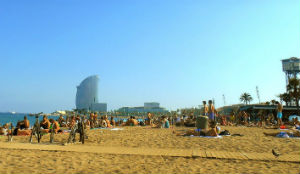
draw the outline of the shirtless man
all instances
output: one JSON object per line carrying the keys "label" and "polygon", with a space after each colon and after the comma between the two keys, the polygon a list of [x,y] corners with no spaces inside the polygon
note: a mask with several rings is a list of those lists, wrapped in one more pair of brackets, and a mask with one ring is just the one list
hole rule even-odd
{"label": "shirtless man", "polygon": [[76,119],[74,115],[73,117],[72,115],[71,120],[69,123],[68,127],[71,128],[76,125]]}
{"label": "shirtless man", "polygon": [[116,125],[116,123],[113,116],[111,116],[111,120],[110,121],[112,126],[115,127]]}
{"label": "shirtless man", "polygon": [[24,116],[24,120],[17,123],[17,127],[20,129],[29,129],[30,123],[28,119],[27,120],[27,116]]}
{"label": "shirtless man", "polygon": [[43,117],[43,119],[40,124],[40,126],[44,129],[49,129],[50,127],[50,122],[45,114]]}
{"label": "shirtless man", "polygon": [[[58,120],[57,120],[61,127],[65,127],[66,125],[65,119],[64,119],[62,115],[61,114]],[[50,122],[51,122],[51,121],[50,120]]]}
{"label": "shirtless man", "polygon": [[51,123],[54,129],[54,132],[57,133],[59,132],[60,128],[59,123],[53,119],[50,119],[50,123]]}
{"label": "shirtless man", "polygon": [[215,120],[215,110],[214,106],[211,99],[210,101],[209,99],[208,113],[210,121],[211,120]]}
{"label": "shirtless man", "polygon": [[278,126],[281,126],[282,124],[282,112],[283,108],[282,104],[277,101],[276,100],[277,108],[277,118]]}
{"label": "shirtless man", "polygon": [[207,116],[208,116],[208,107],[206,103],[206,101],[203,101],[204,115]]}

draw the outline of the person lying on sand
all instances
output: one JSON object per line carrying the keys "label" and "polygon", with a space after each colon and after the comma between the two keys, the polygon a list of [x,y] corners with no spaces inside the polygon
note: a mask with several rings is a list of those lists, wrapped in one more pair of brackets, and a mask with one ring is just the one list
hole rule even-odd
{"label": "person lying on sand", "polygon": [[49,129],[50,127],[50,122],[45,114],[43,117],[43,119],[40,124],[40,128],[41,127],[44,129]]}
{"label": "person lying on sand", "polygon": [[[294,137],[300,137],[300,131],[295,130],[296,131],[289,132],[284,132],[289,135],[287,136]],[[278,133],[269,133],[263,132],[265,136],[271,136],[276,137],[281,133],[276,132]]]}
{"label": "person lying on sand", "polygon": [[[217,125],[215,121],[211,121],[210,124],[210,129],[206,130],[205,129],[203,130],[197,131],[199,130],[190,130],[185,133],[176,133],[177,136],[192,136],[190,135],[197,136],[218,136],[217,129],[216,130],[216,125]],[[174,131],[173,133],[175,133]]]}

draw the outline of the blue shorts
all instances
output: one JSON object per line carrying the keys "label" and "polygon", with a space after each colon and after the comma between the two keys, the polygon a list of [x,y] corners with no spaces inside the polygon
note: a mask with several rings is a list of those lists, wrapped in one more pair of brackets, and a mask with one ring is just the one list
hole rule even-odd
{"label": "blue shorts", "polygon": [[277,114],[277,118],[280,119],[282,119],[282,112],[278,112]]}
{"label": "blue shorts", "polygon": [[214,120],[214,116],[215,118],[214,113],[209,113],[209,118],[210,120]]}

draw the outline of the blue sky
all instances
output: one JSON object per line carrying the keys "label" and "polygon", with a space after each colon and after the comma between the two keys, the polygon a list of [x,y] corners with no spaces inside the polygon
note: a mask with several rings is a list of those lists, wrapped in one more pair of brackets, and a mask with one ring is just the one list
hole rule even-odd
{"label": "blue sky", "polygon": [[292,57],[300,57],[300,0],[243,0],[216,0],[212,1],[196,0],[179,1],[175,0],[157,0],[145,1],[135,0],[79,1],[74,0],[54,1],[20,1],[0,1],[0,111],[37,112],[51,112],[55,110],[75,108],[76,86],[85,78],[90,75],[98,74],[100,78],[99,96],[100,102],[108,102],[108,109],[114,109],[124,106],[139,106],[148,101],[156,101],[168,109],[197,106],[204,100],[215,99],[217,108],[223,105],[222,96],[224,93],[227,104],[233,104],[240,103],[239,97],[242,92],[249,92],[257,103],[255,87],[259,87],[261,100],[265,101],[273,99],[285,89],[285,77],[281,67],[281,59]]}

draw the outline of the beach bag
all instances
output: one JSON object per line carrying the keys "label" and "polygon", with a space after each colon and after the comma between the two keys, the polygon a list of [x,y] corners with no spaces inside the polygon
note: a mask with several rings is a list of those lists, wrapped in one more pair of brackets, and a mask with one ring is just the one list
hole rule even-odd
{"label": "beach bag", "polygon": [[227,130],[225,130],[223,131],[218,135],[230,135],[230,132]]}

